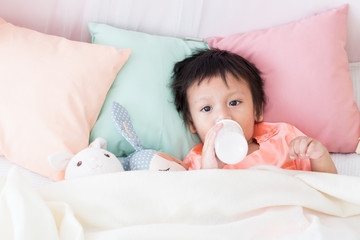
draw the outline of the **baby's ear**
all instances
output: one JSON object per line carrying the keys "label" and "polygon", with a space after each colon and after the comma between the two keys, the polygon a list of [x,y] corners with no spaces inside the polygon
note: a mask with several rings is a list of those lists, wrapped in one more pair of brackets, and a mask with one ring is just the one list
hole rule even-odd
{"label": "baby's ear", "polygon": [[256,114],[255,118],[256,122],[262,122],[263,120],[263,113],[261,112],[260,114]]}
{"label": "baby's ear", "polygon": [[254,111],[254,118],[256,122],[262,122],[263,120],[264,105],[263,104],[260,110],[260,112],[257,112],[256,108]]}
{"label": "baby's ear", "polygon": [[192,121],[189,120],[188,122],[189,128],[192,134],[193,132],[194,134],[198,132],[197,131]]}

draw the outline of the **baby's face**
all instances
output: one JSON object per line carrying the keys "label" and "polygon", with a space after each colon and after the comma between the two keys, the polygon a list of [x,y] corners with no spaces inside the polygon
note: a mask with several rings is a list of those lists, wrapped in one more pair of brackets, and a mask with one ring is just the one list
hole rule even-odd
{"label": "baby's face", "polygon": [[228,73],[226,77],[228,86],[224,82],[220,76],[215,77],[203,80],[199,86],[196,82],[187,91],[188,102],[193,123],[190,123],[190,129],[193,133],[197,133],[203,142],[208,131],[211,128],[219,121],[225,119],[230,119],[235,121],[240,124],[244,132],[245,138],[249,141],[253,135],[255,121],[262,121],[262,116],[257,120],[251,92],[247,83],[241,80],[238,80],[232,75]]}

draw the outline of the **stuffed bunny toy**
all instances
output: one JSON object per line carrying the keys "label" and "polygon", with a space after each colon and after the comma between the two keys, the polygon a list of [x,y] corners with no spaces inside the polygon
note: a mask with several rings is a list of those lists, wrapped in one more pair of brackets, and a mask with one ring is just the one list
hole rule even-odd
{"label": "stuffed bunny toy", "polygon": [[115,126],[120,132],[125,139],[132,145],[135,151],[123,160],[123,166],[125,171],[132,170],[144,170],[167,171],[185,171],[187,168],[183,162],[175,158],[168,154],[160,152],[150,149],[143,149],[143,147],[140,140],[137,136],[131,122],[130,117],[127,111],[123,106],[116,102],[113,102],[112,109],[112,116]]}
{"label": "stuffed bunny toy", "polygon": [[69,153],[63,152],[58,152],[51,154],[48,158],[50,163],[55,169],[60,170],[66,169],[65,172],[65,179],[68,179],[91,175],[104,173],[124,171],[123,167],[119,159],[112,153],[106,150],[107,145],[105,139],[101,138],[96,138],[89,146],[75,155]]}

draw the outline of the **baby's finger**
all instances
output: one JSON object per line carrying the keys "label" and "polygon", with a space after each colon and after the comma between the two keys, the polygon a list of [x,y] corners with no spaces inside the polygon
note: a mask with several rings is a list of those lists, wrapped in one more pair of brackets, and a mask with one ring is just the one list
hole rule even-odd
{"label": "baby's finger", "polygon": [[214,142],[218,132],[223,126],[223,123],[219,123],[221,124],[217,124],[210,129],[207,133],[205,137],[204,142]]}
{"label": "baby's finger", "polygon": [[293,148],[294,154],[298,157],[300,155],[301,151],[301,144],[302,138],[300,137],[298,137],[294,139],[293,142]]}
{"label": "baby's finger", "polygon": [[292,159],[306,158],[306,153],[307,147],[309,143],[307,138],[300,136],[302,137],[297,137],[290,142],[289,147],[289,157]]}
{"label": "baby's finger", "polygon": [[292,159],[296,159],[297,157],[298,141],[297,139],[294,139],[290,142],[288,152],[289,150],[289,157]]}
{"label": "baby's finger", "polygon": [[218,124],[211,128],[206,135],[204,140],[204,144],[202,154],[202,163],[201,168],[207,169],[210,168],[218,168],[217,157],[216,159],[215,149],[214,144],[215,146],[215,141],[218,131],[222,128],[222,124]]}
{"label": "baby's finger", "polygon": [[307,158],[307,153],[309,145],[312,141],[312,139],[307,137],[303,137],[303,139],[302,137],[299,143],[299,150],[298,154],[300,158]]}
{"label": "baby's finger", "polygon": [[209,148],[210,149],[213,151],[214,151],[215,140],[218,132],[223,126],[223,124],[221,123],[212,127],[207,133],[205,137],[204,142],[203,151],[207,152]]}
{"label": "baby's finger", "polygon": [[321,157],[325,152],[325,149],[321,143],[316,141],[312,141],[309,145],[306,154],[310,159],[317,159]]}

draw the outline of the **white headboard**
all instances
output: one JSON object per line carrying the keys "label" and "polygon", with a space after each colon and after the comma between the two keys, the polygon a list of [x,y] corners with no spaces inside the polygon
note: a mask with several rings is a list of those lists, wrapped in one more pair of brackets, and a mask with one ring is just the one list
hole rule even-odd
{"label": "white headboard", "polygon": [[15,24],[43,32],[66,37],[73,40],[90,41],[90,37],[87,27],[88,22],[106,23],[121,28],[169,36],[202,38],[212,36],[224,36],[237,33],[266,28],[290,22],[348,3],[349,7],[349,16],[347,50],[350,62],[360,62],[360,0],[304,0],[300,1],[292,0],[251,0],[157,0],[33,0],[29,1],[19,0],[0,0],[0,17]]}

